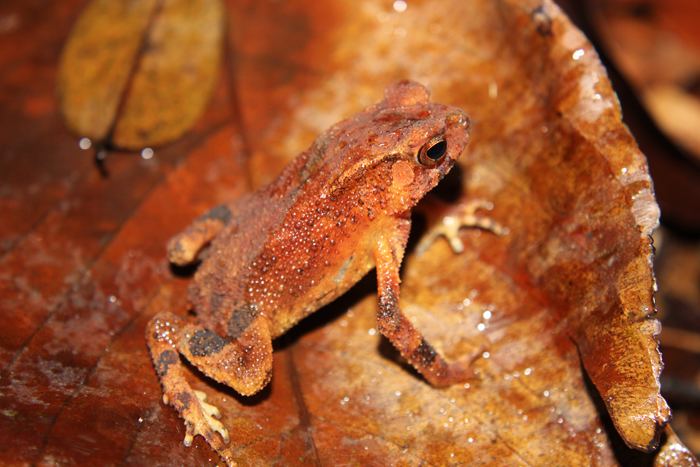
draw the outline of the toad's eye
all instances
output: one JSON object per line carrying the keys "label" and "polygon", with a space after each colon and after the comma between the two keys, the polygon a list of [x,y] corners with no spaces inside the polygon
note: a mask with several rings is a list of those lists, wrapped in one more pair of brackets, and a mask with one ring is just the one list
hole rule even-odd
{"label": "toad's eye", "polygon": [[433,166],[443,159],[447,151],[447,143],[443,136],[434,138],[420,148],[418,155],[418,161],[425,166]]}

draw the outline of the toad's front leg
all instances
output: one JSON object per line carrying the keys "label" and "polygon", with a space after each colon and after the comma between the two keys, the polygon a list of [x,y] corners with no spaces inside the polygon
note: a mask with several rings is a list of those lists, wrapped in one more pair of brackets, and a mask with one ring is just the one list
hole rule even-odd
{"label": "toad's front leg", "polygon": [[425,377],[428,382],[437,387],[443,387],[466,380],[473,376],[471,365],[473,358],[449,364],[432,346],[412,324],[399,308],[399,271],[410,228],[410,220],[400,218],[394,229],[390,229],[388,236],[382,237],[377,241],[375,253],[379,304],[377,317],[378,329],[394,346],[409,363]]}
{"label": "toad's front leg", "polygon": [[489,211],[493,209],[493,203],[482,199],[474,199],[461,203],[455,207],[451,207],[434,199],[430,199],[430,208],[437,212],[444,213],[437,224],[426,233],[417,246],[415,252],[419,256],[427,251],[437,238],[444,236],[455,254],[464,252],[464,245],[459,235],[460,230],[464,228],[480,228],[500,236],[508,234],[508,229],[502,226],[490,217],[480,216],[475,213],[479,210]]}
{"label": "toad's front leg", "polygon": [[179,354],[183,355],[203,373],[245,395],[255,394],[270,381],[272,366],[272,344],[267,322],[262,315],[252,316],[239,335],[223,338],[212,331],[186,322],[171,313],[159,313],[149,323],[146,336],[152,359],[163,389],[163,402],[174,406],[185,422],[186,428],[185,445],[189,446],[196,435],[203,436],[229,466],[234,464],[228,431],[219,420],[219,412],[217,408],[205,402],[206,396],[203,392],[194,390],[187,381]]}
{"label": "toad's front leg", "polygon": [[185,266],[195,261],[199,252],[231,222],[232,218],[232,213],[231,208],[227,205],[223,204],[213,208],[193,221],[184,231],[174,237],[169,241],[167,249],[169,262],[179,266]]}

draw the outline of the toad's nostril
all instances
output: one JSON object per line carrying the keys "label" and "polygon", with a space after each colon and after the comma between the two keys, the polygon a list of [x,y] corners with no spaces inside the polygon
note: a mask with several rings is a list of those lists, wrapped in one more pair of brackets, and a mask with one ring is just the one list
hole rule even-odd
{"label": "toad's nostril", "polygon": [[469,117],[464,112],[460,110],[456,110],[448,115],[445,120],[447,126],[460,126],[465,128],[469,128],[470,122]]}

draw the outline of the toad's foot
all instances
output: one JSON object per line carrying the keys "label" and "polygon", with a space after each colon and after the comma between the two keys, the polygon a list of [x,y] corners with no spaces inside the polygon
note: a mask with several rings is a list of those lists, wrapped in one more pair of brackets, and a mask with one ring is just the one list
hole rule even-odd
{"label": "toad's foot", "polygon": [[186,422],[187,431],[185,436],[184,443],[187,447],[191,446],[194,436],[201,435],[206,438],[213,432],[217,432],[227,445],[229,441],[229,435],[227,430],[218,419],[221,415],[219,409],[215,406],[205,402],[207,397],[205,393],[197,390],[193,390],[200,408],[194,421],[190,421]]}
{"label": "toad's foot", "polygon": [[464,252],[464,245],[459,235],[460,228],[481,228],[500,236],[508,234],[508,229],[502,226],[491,218],[476,215],[476,211],[481,209],[489,211],[493,209],[493,203],[480,199],[474,199],[461,204],[450,213],[444,216],[439,224],[430,230],[421,240],[416,248],[416,255],[422,255],[429,248],[438,237],[444,236],[449,243],[454,253],[458,254]]}
{"label": "toad's foot", "polygon": [[190,446],[195,436],[201,435],[229,466],[235,465],[232,449],[229,444],[229,434],[220,421],[220,412],[216,407],[205,402],[207,396],[202,392],[193,389],[185,377],[185,370],[176,349],[176,342],[180,337],[184,323],[181,318],[171,313],[162,312],[155,316],[148,325],[146,335],[152,359],[163,388],[163,402],[173,406],[185,421],[186,431],[184,442],[185,446]]}

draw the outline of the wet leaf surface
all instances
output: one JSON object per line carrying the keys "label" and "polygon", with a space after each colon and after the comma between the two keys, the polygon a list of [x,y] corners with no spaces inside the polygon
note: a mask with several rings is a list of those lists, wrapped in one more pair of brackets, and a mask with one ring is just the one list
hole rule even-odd
{"label": "wet leaf surface", "polygon": [[[444,180],[440,192],[457,206],[466,199],[483,198],[495,203],[491,216],[510,230],[504,237],[470,229],[461,235],[467,251],[455,256],[441,238],[421,254],[411,248],[403,271],[402,306],[426,336],[451,358],[480,351],[474,364],[478,377],[468,384],[437,391],[409,369],[375,330],[376,288],[372,274],[340,300],[312,316],[276,342],[272,385],[253,398],[245,398],[190,371],[190,382],[220,408],[241,465],[357,462],[363,465],[534,464],[610,465],[633,462],[692,465],[695,461],[671,431],[665,431],[659,455],[630,450],[653,448],[670,413],[659,393],[660,358],[655,338],[659,326],[653,317],[650,231],[659,217],[643,157],[624,126],[606,75],[589,43],[551,2],[409,2],[407,9],[373,1],[296,3],[228,2],[229,48],[237,66],[216,90],[217,99],[193,133],[148,161],[114,157],[107,181],[82,166],[63,172],[50,166],[23,172],[27,183],[53,183],[81,168],[83,175],[66,189],[68,204],[59,204],[63,193],[38,194],[48,214],[9,235],[0,295],[5,322],[0,335],[0,457],[4,463],[113,463],[161,465],[217,463],[218,458],[200,438],[188,449],[182,445],[185,428],[173,409],[163,405],[142,335],[147,320],[161,310],[186,314],[185,291],[190,277],[166,265],[164,243],[207,207],[242,194],[250,178],[256,186],[271,178],[323,128],[376,100],[387,83],[407,76],[429,85],[435,100],[463,107],[472,115],[474,138],[461,167]],[[70,152],[76,141],[55,128],[39,134],[57,135],[59,150],[40,152],[40,142],[24,147],[48,159]],[[34,119],[56,122],[57,110],[50,97],[51,81],[43,79],[34,92],[48,103]],[[32,97],[21,95],[6,98],[11,109],[26,108]],[[42,43],[52,36],[31,37],[32,28],[22,26],[13,34]],[[22,204],[33,200],[12,183],[7,192]],[[433,224],[416,222],[412,244]],[[68,34],[69,13],[57,33]],[[65,4],[75,18],[81,5]]]}
{"label": "wet leaf surface", "polygon": [[182,135],[201,114],[210,96],[219,70],[223,29],[223,5],[218,1],[151,0],[140,2],[95,0],[89,3],[76,22],[63,51],[58,81],[61,108],[68,126],[78,135],[123,148],[136,149],[166,143]]}

